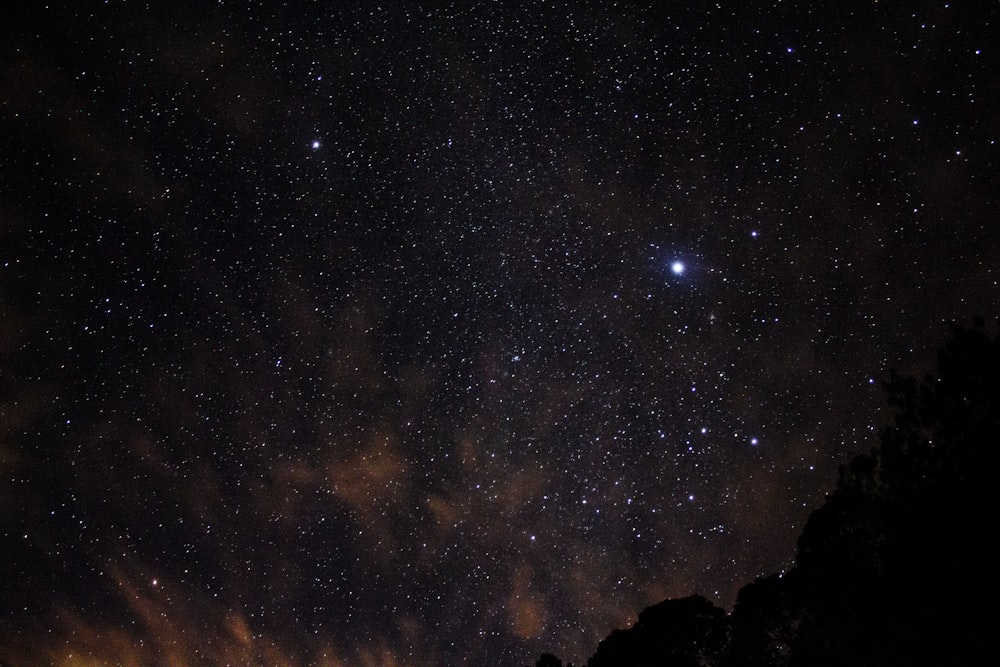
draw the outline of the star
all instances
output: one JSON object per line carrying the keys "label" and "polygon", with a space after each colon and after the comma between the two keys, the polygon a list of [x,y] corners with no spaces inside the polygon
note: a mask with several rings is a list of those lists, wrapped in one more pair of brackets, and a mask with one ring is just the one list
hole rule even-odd
{"label": "star", "polygon": [[[38,651],[8,663],[62,662],[70,650],[113,665],[128,648],[138,661],[198,662],[203,643],[224,636],[214,654],[273,651],[273,661],[320,663],[328,650],[345,663],[379,662],[525,664],[550,647],[580,665],[617,619],[663,597],[712,592],[729,607],[742,585],[787,565],[808,512],[836,482],[836,465],[877,435],[881,380],[889,367],[921,368],[948,320],[995,311],[998,294],[983,270],[1000,251],[1000,234],[990,233],[991,118],[999,113],[984,35],[997,20],[989,3],[951,3],[948,31],[860,4],[850,28],[826,13],[791,6],[778,17],[733,6],[733,24],[747,26],[737,41],[704,10],[651,18],[589,9],[498,11],[348,12],[332,24],[320,6],[282,14],[220,2],[176,11],[157,25],[125,2],[119,10],[79,21],[57,9],[21,12],[9,29],[14,43],[57,45],[0,61],[0,81],[32,75],[31,88],[5,98],[5,214],[17,223],[2,234],[1,293],[0,347],[4,391],[0,467],[0,503],[7,539],[0,562],[1,655],[21,646]],[[64,609],[86,609],[92,595],[114,602],[106,617],[59,622]],[[921,243],[927,224],[959,218],[943,244]],[[727,543],[705,551],[693,540],[725,522]],[[211,53],[211,67],[175,57],[178,53]],[[713,78],[721,51],[739,67]],[[47,551],[73,579],[48,575]],[[144,617],[187,616],[150,629]],[[618,585],[623,576],[649,571],[649,581]],[[951,50],[926,48],[947,33]],[[858,28],[865,50],[847,49]]]}

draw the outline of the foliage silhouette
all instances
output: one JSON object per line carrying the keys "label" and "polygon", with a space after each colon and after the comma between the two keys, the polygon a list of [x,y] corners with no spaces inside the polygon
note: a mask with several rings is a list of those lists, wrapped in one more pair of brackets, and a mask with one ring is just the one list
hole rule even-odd
{"label": "foliage silhouette", "polygon": [[796,603],[794,592],[795,574],[785,576],[773,575],[757,580],[741,589],[729,619],[730,625],[729,645],[722,663],[726,667],[740,667],[762,665],[782,666],[788,664],[792,646],[801,616],[801,610]]}
{"label": "foliage silhouette", "polygon": [[599,644],[597,651],[587,663],[588,667],[604,667],[633,664],[637,667],[667,665],[682,667],[713,664],[726,645],[726,626],[725,611],[698,595],[685,598],[664,601],[641,612],[636,623],[629,630],[616,630]]}
{"label": "foliage silhouette", "polygon": [[814,665],[952,663],[971,661],[983,648],[995,615],[967,613],[971,596],[979,595],[993,600],[998,589],[996,567],[1000,534],[998,457],[1000,445],[1000,338],[989,338],[979,322],[974,329],[957,328],[938,356],[937,375],[918,380],[894,375],[886,387],[897,414],[893,424],[882,431],[879,447],[842,468],[838,488],[810,518],[799,541],[797,568],[804,615],[793,653],[793,664]]}
{"label": "foliage silhouette", "polygon": [[561,660],[552,654],[547,653],[543,653],[535,663],[535,667],[563,667],[563,664]]}
{"label": "foliage silhouette", "polygon": [[989,654],[998,613],[988,610],[1000,591],[997,565],[1000,561],[1000,337],[990,337],[979,320],[972,328],[956,327],[939,354],[936,373],[919,380],[894,374],[885,386],[895,413],[893,423],[881,432],[879,446],[842,466],[836,489],[809,518],[800,537],[795,565],[788,573],[759,579],[743,588],[729,616],[700,596],[665,601],[642,612],[633,628],[615,631],[600,643],[588,666],[626,665],[815,666],[970,664]]}

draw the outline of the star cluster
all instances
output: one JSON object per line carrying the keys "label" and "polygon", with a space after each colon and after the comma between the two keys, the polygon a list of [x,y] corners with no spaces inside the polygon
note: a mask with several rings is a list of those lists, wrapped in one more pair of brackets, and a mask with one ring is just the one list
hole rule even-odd
{"label": "star cluster", "polygon": [[646,605],[696,592],[728,606],[743,583],[788,566],[804,519],[833,486],[837,465],[870,445],[885,415],[880,384],[890,371],[922,369],[951,322],[998,314],[997,143],[1000,120],[995,3],[924,2],[871,2],[632,7],[601,3],[474,4],[378,6],[94,3],[32,6],[10,20],[0,72],[0,548],[3,558],[0,653],[62,664],[82,655],[113,662],[348,664],[526,664],[545,649],[578,659]]}

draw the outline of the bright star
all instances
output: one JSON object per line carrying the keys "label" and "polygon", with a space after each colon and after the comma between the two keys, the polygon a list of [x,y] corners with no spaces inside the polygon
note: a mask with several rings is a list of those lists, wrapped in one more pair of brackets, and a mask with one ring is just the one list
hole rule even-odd
{"label": "bright star", "polygon": [[680,261],[676,261],[672,263],[671,268],[672,272],[676,275],[680,275],[684,273],[685,269],[685,265]]}
{"label": "bright star", "polygon": [[313,140],[311,144],[312,149],[318,149],[322,146],[319,140]]}

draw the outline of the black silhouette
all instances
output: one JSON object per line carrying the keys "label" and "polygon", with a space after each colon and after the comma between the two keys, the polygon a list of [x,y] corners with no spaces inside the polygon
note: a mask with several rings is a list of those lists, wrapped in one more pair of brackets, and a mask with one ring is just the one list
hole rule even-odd
{"label": "black silhouette", "polygon": [[547,653],[543,653],[535,663],[535,667],[563,667],[562,661],[554,655]]}
{"label": "black silhouette", "polygon": [[742,588],[730,616],[699,596],[663,602],[643,611],[632,629],[612,631],[587,663],[589,667],[619,665],[824,666],[946,664],[975,664],[988,654],[997,619],[998,567],[1000,560],[1000,337],[990,338],[979,321],[973,328],[957,328],[938,356],[937,374],[918,379],[893,375],[886,387],[896,414],[893,424],[882,431],[879,446],[842,466],[836,490],[811,514],[800,538],[795,566],[787,574],[762,578]]}
{"label": "black silhouette", "polygon": [[719,657],[726,644],[726,612],[699,595],[681,599],[664,601],[641,612],[637,622],[628,630],[617,630],[599,644],[596,654],[587,663],[588,667],[607,667],[621,665],[649,666],[670,665],[696,667],[703,664],[713,664]]}

